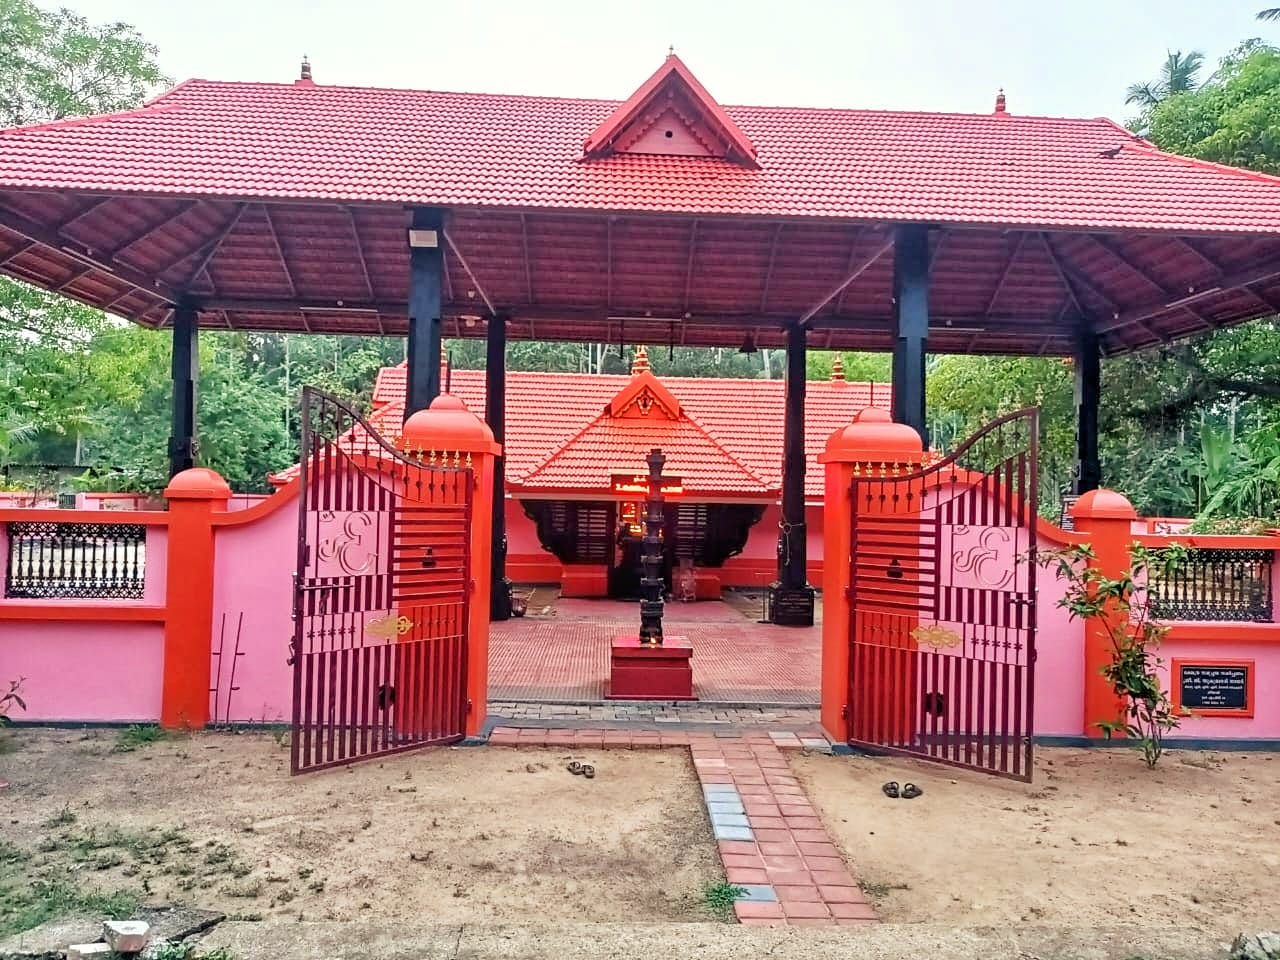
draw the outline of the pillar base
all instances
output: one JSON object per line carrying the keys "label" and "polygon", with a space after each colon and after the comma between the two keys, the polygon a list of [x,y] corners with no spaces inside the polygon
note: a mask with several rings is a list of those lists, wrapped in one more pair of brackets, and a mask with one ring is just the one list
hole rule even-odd
{"label": "pillar base", "polygon": [[815,622],[815,589],[807,584],[801,587],[786,587],[776,582],[767,587],[768,618],[771,623],[779,625],[812,627]]}
{"label": "pillar base", "polygon": [[611,651],[610,678],[605,694],[605,699],[681,701],[695,700],[691,667],[692,645],[685,637],[666,636],[661,645],[643,644],[637,636],[615,637]]}
{"label": "pillar base", "polygon": [[512,600],[513,596],[511,579],[505,578],[493,581],[491,588],[490,607],[490,622],[506,621],[512,617]]}

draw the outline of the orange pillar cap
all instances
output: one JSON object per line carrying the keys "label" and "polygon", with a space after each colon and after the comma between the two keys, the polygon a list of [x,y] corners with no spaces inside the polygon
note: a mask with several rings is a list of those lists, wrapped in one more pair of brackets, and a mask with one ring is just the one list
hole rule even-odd
{"label": "orange pillar cap", "polygon": [[879,408],[869,407],[858,412],[850,424],[836,431],[829,437],[824,451],[818,458],[819,463],[838,462],[900,462],[922,459],[923,447],[919,434],[910,426],[893,422],[888,412]]}
{"label": "orange pillar cap", "polygon": [[1076,519],[1121,519],[1130,520],[1138,518],[1136,511],[1131,503],[1123,494],[1107,489],[1100,488],[1084,493],[1070,509],[1071,516]]}
{"label": "orange pillar cap", "polygon": [[403,450],[428,450],[467,453],[485,453],[496,455],[502,451],[496,442],[492,431],[484,421],[469,410],[461,399],[450,394],[441,394],[434,399],[427,410],[418,411],[409,417],[403,428],[400,445]]}
{"label": "orange pillar cap", "polygon": [[206,467],[193,467],[176,474],[170,481],[164,492],[166,499],[225,499],[231,497],[232,491],[223,477],[215,471]]}

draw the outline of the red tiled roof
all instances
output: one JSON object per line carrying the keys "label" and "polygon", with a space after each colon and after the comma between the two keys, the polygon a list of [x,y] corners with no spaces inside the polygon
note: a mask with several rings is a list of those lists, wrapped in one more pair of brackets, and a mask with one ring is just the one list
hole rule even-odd
{"label": "red tiled roof", "polygon": [[[632,381],[628,376],[508,371],[506,381],[506,474],[512,485],[523,483],[558,451],[566,452],[563,470],[594,471],[602,488],[613,469],[640,469],[650,446],[661,446],[673,460],[666,470],[689,480],[698,464],[688,465],[662,442],[652,441],[654,430],[671,430],[670,420],[607,420],[601,416],[612,399]],[[659,381],[676,397],[692,426],[665,435],[682,451],[711,459],[719,448],[719,463],[708,462],[706,469],[722,470],[729,481],[744,485],[748,476],[772,492],[781,488],[784,398],[781,380],[665,377]],[[806,498],[819,501],[823,496],[823,473],[816,460],[831,433],[849,423],[856,412],[868,406],[890,407],[890,385],[834,381],[810,381],[806,388]],[[403,419],[405,369],[404,364],[378,372],[370,423],[388,438],[398,438]],[[483,416],[485,405],[485,372],[455,369],[449,374],[450,392],[463,400],[471,411]],[[628,445],[619,432],[634,431],[635,440]],[[698,474],[700,482],[710,482],[710,475]],[[550,472],[539,480],[561,476]],[[721,492],[745,491],[738,486]],[[628,466],[626,455],[636,459]]]}
{"label": "red tiled roof", "polygon": [[69,120],[0,133],[0,188],[65,190],[490,207],[931,222],[1155,231],[1280,233],[1280,179],[1164,154],[1108,120],[781,107],[725,106],[722,114],[756,147],[757,170],[716,159],[628,154],[583,161],[583,140],[620,106],[616,101],[291,84],[189,80],[143,108],[120,114]]}

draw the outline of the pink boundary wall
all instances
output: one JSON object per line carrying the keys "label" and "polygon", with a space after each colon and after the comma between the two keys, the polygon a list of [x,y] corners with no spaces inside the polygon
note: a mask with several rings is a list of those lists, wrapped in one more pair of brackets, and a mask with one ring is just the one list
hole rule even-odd
{"label": "pink boundary wall", "polygon": [[292,671],[287,662],[292,638],[293,573],[297,563],[298,526],[296,488],[286,488],[273,496],[268,513],[249,522],[220,526],[215,529],[215,560],[210,715],[215,723],[288,723],[292,713]]}
{"label": "pink boundary wall", "polygon": [[[30,721],[113,722],[156,722],[160,717],[164,630],[163,615],[167,570],[167,527],[148,523],[145,548],[144,593],[142,600],[14,601],[0,600],[0,684],[24,677],[22,692],[28,709],[12,711],[12,719]],[[131,608],[152,619],[111,622],[93,618],[96,610]],[[23,518],[19,515],[0,518],[0,583],[6,578],[9,555],[6,520]],[[49,614],[39,619],[6,619],[4,607],[19,604],[38,615],[45,608]],[[79,519],[74,511],[63,511],[69,520]]]}
{"label": "pink boundary wall", "polygon": [[[167,545],[167,529],[162,519],[148,519],[144,597],[141,601],[52,601],[0,600],[0,681],[25,675],[29,709],[16,719],[83,722],[156,721],[160,711]],[[291,636],[292,573],[296,562],[296,493],[286,488],[246,514],[221,521],[215,528],[215,563],[211,715],[215,722],[287,722],[291,712],[291,672],[287,662]],[[1195,717],[1184,719],[1178,737],[1213,739],[1280,739],[1280,630],[1280,624],[1183,623],[1159,651],[1162,659],[1247,659],[1255,662],[1255,716],[1251,718]],[[1076,737],[1083,733],[1083,628],[1056,605],[1066,586],[1044,569],[1038,573],[1039,636],[1036,669],[1036,731],[1038,735]],[[768,509],[744,552],[744,561],[773,559],[772,538],[764,536],[772,515]],[[1275,538],[1196,538],[1201,545],[1280,548]],[[1041,522],[1037,541],[1042,551],[1082,538]],[[8,558],[5,523],[26,518],[23,511],[0,511],[0,581]],[[83,520],[95,511],[41,511],[41,519]],[[1151,544],[1188,539],[1147,533],[1140,538]],[[821,528],[821,507],[809,508],[810,531]],[[821,557],[821,537],[810,538],[810,558]],[[240,629],[239,656],[234,656],[236,626]],[[1280,591],[1280,563],[1274,571]]]}

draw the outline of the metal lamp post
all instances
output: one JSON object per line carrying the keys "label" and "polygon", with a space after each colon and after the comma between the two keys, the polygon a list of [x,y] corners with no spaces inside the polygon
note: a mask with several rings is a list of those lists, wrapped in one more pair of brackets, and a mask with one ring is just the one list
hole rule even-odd
{"label": "metal lamp post", "polygon": [[662,619],[664,606],[663,592],[661,531],[664,517],[661,483],[665,457],[659,448],[653,448],[646,459],[649,469],[649,480],[641,563],[642,571],[641,588],[642,598],[640,606],[641,622],[639,636],[642,644],[661,645],[663,641]]}

